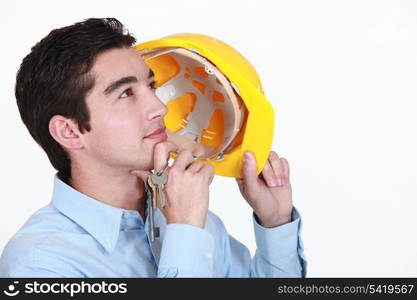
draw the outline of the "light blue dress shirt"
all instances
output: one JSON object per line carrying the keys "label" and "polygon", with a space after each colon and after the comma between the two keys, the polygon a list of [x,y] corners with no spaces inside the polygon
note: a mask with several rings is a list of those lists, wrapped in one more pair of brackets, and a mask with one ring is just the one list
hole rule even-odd
{"label": "light blue dress shirt", "polygon": [[209,211],[204,229],[187,224],[167,224],[163,215],[159,210],[155,210],[155,225],[160,226],[160,236],[151,244],[148,234],[148,217],[145,222],[137,211],[117,208],[91,198],[79,192],[62,181],[55,174],[53,195],[51,203],[34,213],[6,245],[0,259],[0,277],[304,277],[306,273],[306,266],[300,234],[301,222],[298,212],[295,208],[292,215],[292,222],[275,228],[263,228],[252,215],[257,248],[253,259],[246,247],[228,234],[222,222],[216,215]]}

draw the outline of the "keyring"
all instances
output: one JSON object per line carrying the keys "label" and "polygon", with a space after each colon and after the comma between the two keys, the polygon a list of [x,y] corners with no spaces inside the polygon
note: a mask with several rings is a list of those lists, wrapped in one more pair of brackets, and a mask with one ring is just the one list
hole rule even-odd
{"label": "keyring", "polygon": [[159,176],[166,171],[166,170],[169,166],[169,162],[167,161],[165,166],[164,167],[161,171],[158,171],[155,173]]}

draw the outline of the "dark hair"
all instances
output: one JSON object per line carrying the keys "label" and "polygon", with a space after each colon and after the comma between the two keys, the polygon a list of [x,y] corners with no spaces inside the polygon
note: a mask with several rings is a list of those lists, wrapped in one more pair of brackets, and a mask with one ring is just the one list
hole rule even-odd
{"label": "dark hair", "polygon": [[32,48],[30,53],[23,59],[16,78],[15,94],[21,118],[33,138],[44,150],[53,166],[62,180],[67,181],[71,175],[71,163],[66,151],[55,140],[49,132],[49,120],[55,115],[59,114],[76,121],[81,132],[90,131],[91,127],[89,123],[89,112],[85,101],[86,93],[94,87],[94,77],[88,74],[93,65],[95,57],[102,52],[115,48],[129,47],[137,41],[116,18],[91,18],[66,27],[53,30]]}

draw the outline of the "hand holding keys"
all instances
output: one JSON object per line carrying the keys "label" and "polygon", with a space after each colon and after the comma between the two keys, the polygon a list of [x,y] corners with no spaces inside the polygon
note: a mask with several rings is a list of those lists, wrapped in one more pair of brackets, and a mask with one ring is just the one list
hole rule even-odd
{"label": "hand holding keys", "polygon": [[[131,174],[139,177],[143,180],[147,194],[149,231],[149,238],[152,243],[159,234],[159,228],[154,225],[154,210],[159,207],[165,218],[166,224],[186,224],[202,228],[204,228],[208,211],[209,195],[209,186],[213,179],[214,173],[214,169],[212,165],[196,160],[191,151],[185,150],[178,151],[177,145],[167,142],[157,143],[154,149],[154,171],[144,170],[132,170]],[[171,166],[168,165],[169,153],[177,150],[178,153]]]}

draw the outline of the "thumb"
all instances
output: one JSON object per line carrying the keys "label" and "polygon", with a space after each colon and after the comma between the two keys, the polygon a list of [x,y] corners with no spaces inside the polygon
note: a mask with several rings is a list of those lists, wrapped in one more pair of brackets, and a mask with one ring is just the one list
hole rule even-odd
{"label": "thumb", "polygon": [[244,179],[244,183],[250,188],[250,187],[254,187],[256,186],[258,181],[257,168],[257,162],[254,154],[250,151],[246,151],[244,154],[243,163],[243,169],[242,171]]}
{"label": "thumb", "polygon": [[143,180],[147,180],[148,177],[152,175],[152,173],[150,171],[146,170],[134,170],[129,173],[138,177]]}

